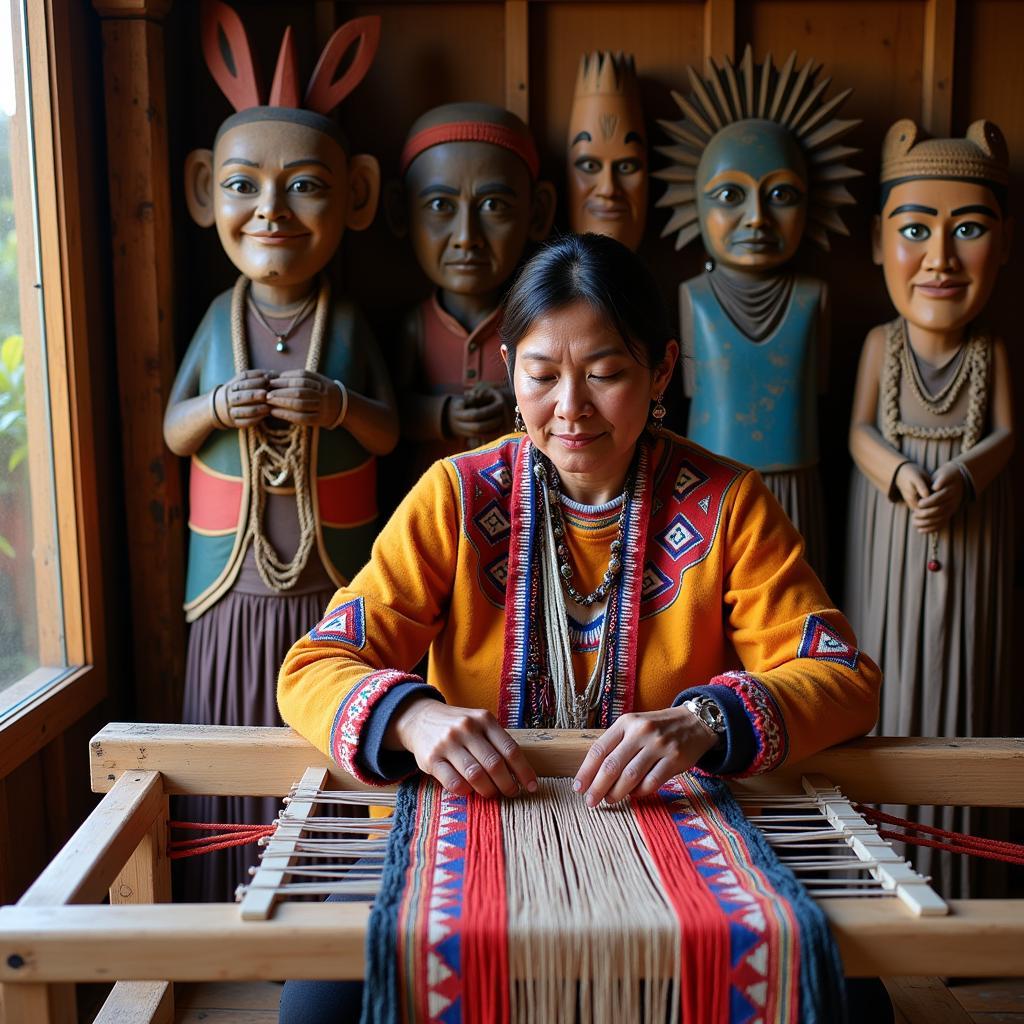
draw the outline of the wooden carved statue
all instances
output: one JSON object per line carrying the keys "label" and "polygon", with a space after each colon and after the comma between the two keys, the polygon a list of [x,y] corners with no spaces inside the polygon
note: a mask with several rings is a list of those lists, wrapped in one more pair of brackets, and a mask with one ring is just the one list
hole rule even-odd
{"label": "wooden carved statue", "polygon": [[700,235],[708,257],[704,274],[680,285],[684,386],[691,400],[687,433],[697,443],[757,468],[805,539],[807,559],[820,574],[824,567],[823,501],[819,473],[817,398],[823,384],[829,320],[827,287],[820,279],[796,273],[791,263],[805,235],[828,250],[827,230],[847,234],[836,208],[854,202],[843,182],[859,174],[845,163],[856,150],[836,144],[857,122],[833,118],[851,90],[824,101],[829,80],[816,82],[820,67],[810,60],[798,71],[795,53],[777,70],[771,62],[755,67],[749,46],[739,65],[710,63],[708,79],[690,69],[691,97],[673,94],[685,117],[679,122],[660,122],[675,144],[658,148],[673,164],[653,175],[670,183],[657,205],[674,208],[662,235],[676,233],[677,250]]}
{"label": "wooden carved statue", "polygon": [[433,460],[480,444],[513,429],[514,405],[498,337],[500,301],[529,241],[541,241],[551,228],[555,201],[553,185],[538,180],[539,158],[526,125],[511,112],[489,104],[464,102],[442,105],[422,115],[411,127],[400,159],[405,201],[393,218],[400,233],[408,231],[419,264],[436,289],[430,298],[409,312],[403,327],[403,380],[398,384],[403,400],[403,434],[416,445],[415,466],[424,471]]}
{"label": "wooden carved statue", "polygon": [[[339,126],[327,116],[364,78],[378,46],[379,18],[351,20],[331,36],[304,95],[300,92],[291,29],[285,32],[269,97],[264,100],[244,27],[234,10],[215,0],[202,6],[203,50],[209,70],[237,112],[222,123],[212,148],[193,151],[186,160],[186,195],[190,213],[202,227],[215,226],[225,253],[241,274],[233,288],[215,298],[188,347],[165,412],[164,435],[169,448],[191,460],[186,616],[191,623],[183,715],[187,724],[280,725],[274,694],[278,667],[291,642],[320,618],[329,599],[365,562],[376,530],[376,456],[391,451],[397,439],[397,416],[391,384],[374,340],[351,300],[332,295],[325,271],[347,229],[360,230],[372,223],[379,192],[379,167],[373,156],[352,154]],[[241,873],[241,854],[224,877],[224,860],[187,884],[189,899],[229,898]],[[188,812],[204,821],[266,821],[274,801],[226,805],[208,800]],[[343,74],[336,75],[354,45],[354,55]]]}
{"label": "wooden carved statue", "polygon": [[[1011,386],[1006,347],[979,321],[1009,250],[1011,224],[1006,215],[1009,154],[1001,131],[989,121],[976,121],[961,139],[928,139],[912,120],[900,120],[887,132],[882,155],[881,198],[874,230],[874,261],[881,266],[897,318],[868,332],[859,366],[850,431],[850,450],[856,464],[850,506],[847,609],[864,649],[882,665],[884,676],[879,732],[886,735],[960,736],[1013,735],[1020,724],[1012,721],[1010,651],[1013,523],[1008,462],[1013,446]],[[938,873],[948,895],[965,884],[965,866],[945,864]],[[936,821],[947,828],[969,825],[946,808]],[[921,821],[934,809],[920,808]]]}
{"label": "wooden carved statue", "polygon": [[607,52],[595,52],[581,57],[569,123],[567,157],[567,198],[570,227],[577,233],[591,232],[611,236],[636,252],[642,240],[647,216],[648,174],[645,128],[633,55]]}

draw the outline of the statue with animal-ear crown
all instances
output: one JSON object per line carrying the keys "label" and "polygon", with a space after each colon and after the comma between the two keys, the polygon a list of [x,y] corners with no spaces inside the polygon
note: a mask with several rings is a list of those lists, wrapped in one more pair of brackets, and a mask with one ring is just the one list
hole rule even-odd
{"label": "statue with animal-ear crown", "polygon": [[[995,124],[981,119],[971,124],[963,138],[930,139],[912,120],[904,119],[892,125],[883,143],[878,212],[874,222],[873,249],[897,316],[868,332],[859,364],[849,438],[855,466],[849,508],[846,609],[864,648],[882,667],[885,679],[878,730],[885,735],[960,736],[1020,735],[1022,725],[1010,658],[1014,522],[1009,461],[1015,439],[1007,346],[984,324],[984,310],[1008,255],[1013,225],[1008,215],[1009,156],[1003,134]],[[921,823],[997,837],[1001,824],[991,812],[916,807],[912,816]],[[969,859],[918,851],[918,868],[935,876],[946,896],[967,895]],[[980,877],[983,895],[997,895],[999,880],[990,870]]]}
{"label": "statue with animal-ear crown", "polygon": [[[211,149],[195,149],[186,160],[185,189],[190,214],[201,227],[215,226],[224,252],[240,273],[234,287],[215,298],[189,344],[165,412],[164,435],[169,448],[190,460],[189,547],[184,611],[191,625],[182,720],[195,724],[280,725],[275,696],[277,670],[292,641],[322,617],[331,597],[366,562],[376,530],[376,457],[392,451],[398,435],[396,405],[385,364],[363,318],[350,299],[333,294],[326,272],[346,229],[363,230],[373,219],[380,191],[377,159],[354,152],[331,114],[369,71],[379,41],[379,17],[358,18],[341,26],[329,39],[304,93],[300,89],[292,32],[286,29],[269,93],[264,93],[245,29],[236,11],[217,0],[204,0],[201,11],[203,53],[212,76],[236,111],[221,124]],[[189,900],[231,899],[250,858],[233,850],[229,856],[196,858],[201,866],[184,881]],[[273,801],[195,799],[184,813],[197,821],[264,822],[274,816]]]}
{"label": "statue with animal-ear crown", "polygon": [[818,397],[824,386],[829,320],[828,287],[819,279],[798,273],[791,264],[805,237],[828,250],[828,231],[847,233],[837,209],[854,201],[844,183],[860,174],[846,163],[857,150],[838,143],[858,122],[834,117],[852,90],[825,99],[831,79],[817,80],[822,67],[811,60],[798,68],[795,52],[778,68],[770,57],[756,66],[749,46],[738,64],[709,61],[706,77],[689,68],[690,96],[672,93],[684,116],[681,120],[660,122],[674,144],[658,148],[672,163],[652,175],[669,183],[657,206],[673,210],[662,235],[676,234],[676,249],[701,236],[708,257],[703,274],[680,285],[680,323],[685,391],[691,398],[687,434],[695,442],[757,468],[805,539],[807,559],[820,575],[824,569],[824,504],[818,469]]}

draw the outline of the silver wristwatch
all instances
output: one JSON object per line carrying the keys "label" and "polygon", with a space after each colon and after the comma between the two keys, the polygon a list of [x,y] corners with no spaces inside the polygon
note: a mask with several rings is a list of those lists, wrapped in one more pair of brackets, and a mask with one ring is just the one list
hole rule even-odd
{"label": "silver wristwatch", "polygon": [[721,709],[713,699],[703,695],[699,695],[681,702],[688,709],[714,734],[721,740],[726,731],[726,724],[725,717]]}

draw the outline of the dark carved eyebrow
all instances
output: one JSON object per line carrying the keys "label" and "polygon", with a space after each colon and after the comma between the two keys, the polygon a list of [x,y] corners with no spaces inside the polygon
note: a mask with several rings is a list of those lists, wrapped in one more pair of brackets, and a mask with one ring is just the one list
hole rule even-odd
{"label": "dark carved eyebrow", "polygon": [[938,216],[938,210],[930,207],[916,204],[903,204],[891,212],[888,216],[890,218],[902,213],[922,213],[934,216]]}
{"label": "dark carved eyebrow", "polygon": [[429,194],[434,193],[439,193],[447,195],[456,196],[460,196],[460,190],[440,183],[432,183],[421,190],[418,197],[424,197]]}
{"label": "dark carved eyebrow", "polygon": [[494,182],[484,183],[476,187],[474,191],[474,195],[500,194],[514,196],[516,195],[515,190],[506,183],[500,181]]}
{"label": "dark carved eyebrow", "polygon": [[628,132],[623,143],[628,144],[633,141],[643,146],[643,138],[636,132]]}
{"label": "dark carved eyebrow", "polygon": [[570,145],[574,145],[579,142],[583,141],[592,142],[592,137],[588,131],[580,131],[573,139]]}
{"label": "dark carved eyebrow", "polygon": [[331,167],[325,162],[315,158],[309,157],[291,161],[283,165],[283,169],[290,169],[298,166],[307,165],[317,165],[322,167],[331,172]]}
{"label": "dark carved eyebrow", "polygon": [[261,166],[260,164],[240,157],[231,157],[222,162],[222,168],[230,164],[238,164],[250,167],[257,168]]}
{"label": "dark carved eyebrow", "polygon": [[958,216],[966,214],[977,214],[989,217],[993,219],[998,219],[997,214],[990,208],[981,204],[976,205],[970,205],[958,208],[952,211],[952,216]]}

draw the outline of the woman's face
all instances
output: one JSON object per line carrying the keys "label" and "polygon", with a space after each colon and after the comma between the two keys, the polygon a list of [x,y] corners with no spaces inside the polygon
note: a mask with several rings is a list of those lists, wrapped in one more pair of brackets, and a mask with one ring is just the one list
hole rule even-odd
{"label": "woman's face", "polygon": [[651,369],[638,362],[603,312],[581,301],[540,318],[516,346],[513,382],[517,403],[532,442],[555,464],[567,495],[584,503],[601,503],[619,494],[637,442],[648,421],[652,401],[666,389],[678,354],[678,343],[670,341],[662,365]]}

